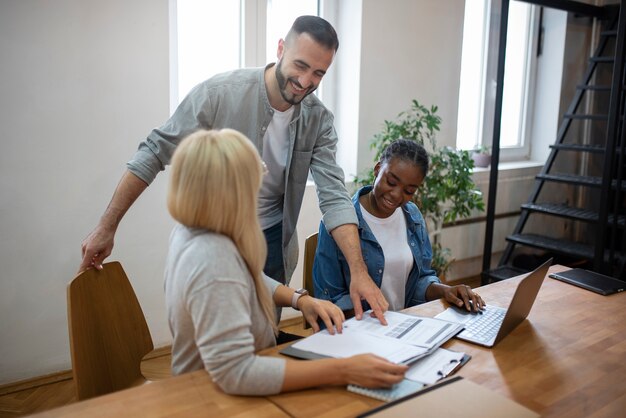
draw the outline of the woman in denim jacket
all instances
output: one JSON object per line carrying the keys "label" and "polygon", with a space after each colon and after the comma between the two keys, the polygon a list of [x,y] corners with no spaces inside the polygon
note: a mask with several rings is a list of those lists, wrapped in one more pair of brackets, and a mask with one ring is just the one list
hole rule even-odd
{"label": "woman in denim jacket", "polygon": [[[484,307],[484,301],[466,285],[449,286],[441,283],[431,266],[432,250],[423,216],[411,199],[424,180],[428,170],[428,154],[422,146],[413,141],[401,139],[389,144],[374,167],[375,185],[362,187],[352,198],[359,221],[359,234],[362,253],[370,275],[390,304],[389,309],[398,310],[443,297],[451,304],[475,311]],[[353,304],[350,298],[350,271],[345,258],[321,221],[319,230],[318,243],[313,270],[315,297],[330,300],[344,310],[352,309]]]}

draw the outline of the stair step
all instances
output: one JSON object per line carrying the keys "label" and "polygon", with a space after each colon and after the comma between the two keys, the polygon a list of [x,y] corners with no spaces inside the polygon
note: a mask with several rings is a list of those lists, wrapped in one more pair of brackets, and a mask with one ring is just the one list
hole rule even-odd
{"label": "stair step", "polygon": [[[558,216],[566,218],[589,222],[597,222],[599,217],[598,212],[592,210],[573,207],[561,204],[545,203],[525,203],[521,205],[522,209],[534,212]],[[623,228],[626,226],[626,216],[620,214],[617,219],[617,225]],[[613,224],[613,215],[609,213],[607,220],[608,225]]]}
{"label": "stair step", "polygon": [[526,210],[541,213],[559,216],[567,218],[591,222],[595,222],[598,220],[598,216],[597,212],[589,210],[572,207],[565,205],[549,203],[524,203],[521,207]]}
{"label": "stair step", "polygon": [[513,266],[503,265],[487,271],[482,273],[482,277],[488,279],[487,281],[500,281],[504,280],[509,279],[518,275],[527,273],[530,271]]}
{"label": "stair step", "polygon": [[506,240],[514,243],[541,249],[544,249],[558,254],[583,258],[589,260],[593,259],[594,255],[593,247],[589,245],[575,242],[547,237],[535,234],[515,234],[506,237]]}
{"label": "stair step", "polygon": [[[527,210],[533,212],[551,215],[582,221],[595,223],[598,222],[599,216],[597,212],[592,210],[573,207],[567,205],[550,203],[525,203],[521,205],[522,210]],[[624,228],[626,225],[626,217],[620,214],[617,219],[618,226]],[[613,223],[613,215],[609,214],[608,217],[608,223],[609,225]]]}
{"label": "stair step", "polygon": [[593,187],[601,187],[602,181],[601,177],[581,176],[574,175],[568,174],[538,174],[535,178],[542,180],[565,183],[576,185],[583,185]]}
{"label": "stair step", "polygon": [[604,91],[610,91],[612,86],[608,85],[590,85],[580,84],[582,85],[577,85],[576,89],[583,90]]}
{"label": "stair step", "polygon": [[581,120],[608,120],[608,115],[606,114],[576,114],[568,113],[564,115],[564,118],[570,119]]}
{"label": "stair step", "polygon": [[602,31],[600,32],[600,36],[616,36],[617,34],[617,30],[605,30],[607,31]]}
{"label": "stair step", "polygon": [[[592,187],[602,187],[602,177],[582,176],[567,174],[539,174],[534,177],[539,180],[540,180],[564,183],[575,185],[585,186]],[[621,186],[621,191],[626,191],[626,181],[622,181]],[[617,188],[617,180],[612,180],[612,187],[615,191]]]}
{"label": "stair step", "polygon": [[594,153],[603,154],[605,151],[605,147],[598,145],[591,145],[569,144],[554,144],[549,146],[554,149],[572,151],[576,151]]}
{"label": "stair step", "polygon": [[600,56],[598,57],[592,57],[588,59],[592,62],[601,63],[613,63],[615,60],[613,56]]}

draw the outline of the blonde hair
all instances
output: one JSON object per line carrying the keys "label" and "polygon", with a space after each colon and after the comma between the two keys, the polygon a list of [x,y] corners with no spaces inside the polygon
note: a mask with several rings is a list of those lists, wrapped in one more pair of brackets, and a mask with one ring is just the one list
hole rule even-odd
{"label": "blonde hair", "polygon": [[267,253],[267,245],[257,217],[257,199],[262,179],[263,166],[257,151],[250,141],[242,134],[232,129],[200,130],[186,137],[177,147],[172,160],[172,168],[167,199],[168,210],[175,220],[188,227],[203,228],[229,237],[234,242],[246,264],[254,282],[258,299],[264,313],[276,333],[277,332],[273,303],[261,275]]}

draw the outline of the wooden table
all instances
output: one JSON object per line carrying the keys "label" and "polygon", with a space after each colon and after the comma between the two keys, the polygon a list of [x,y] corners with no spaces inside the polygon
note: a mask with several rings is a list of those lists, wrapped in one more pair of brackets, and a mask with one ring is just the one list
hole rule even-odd
{"label": "wooden table", "polygon": [[[470,354],[472,358],[457,374],[502,394],[546,417],[626,417],[626,293],[603,296],[546,277],[528,318],[493,348],[485,348],[456,339],[449,340],[443,347]],[[312,390],[269,397],[291,416],[304,417],[320,416],[323,410],[328,417],[353,416],[381,403],[337,388]],[[520,278],[514,278],[475,289],[488,304],[507,307]],[[449,307],[444,301],[438,300],[405,310],[418,315],[432,317]],[[549,272],[565,270],[564,266],[552,266]]]}
{"label": "wooden table", "polygon": [[144,385],[83,401],[41,413],[35,417],[182,417],[251,417],[281,418],[289,416],[269,400],[262,397],[231,396],[224,393],[214,384],[206,371],[201,370],[194,372],[150,383]]}
{"label": "wooden table", "polygon": [[[470,354],[472,358],[457,374],[502,394],[546,417],[626,417],[626,292],[605,297],[546,277],[528,319],[494,347],[489,349],[454,339],[446,343],[444,347]],[[349,392],[342,388],[321,388],[265,397],[240,397],[226,395],[214,385],[204,370],[184,375],[115,393],[50,411],[38,416],[144,416],[148,417],[169,416],[342,417],[351,417],[381,404],[376,400]],[[516,278],[475,289],[490,305],[507,306],[520,279]],[[424,316],[434,316],[446,308],[447,304],[439,300],[411,308],[406,311]],[[278,355],[278,347],[262,352],[269,355]],[[550,272],[567,269],[561,266],[551,266]]]}

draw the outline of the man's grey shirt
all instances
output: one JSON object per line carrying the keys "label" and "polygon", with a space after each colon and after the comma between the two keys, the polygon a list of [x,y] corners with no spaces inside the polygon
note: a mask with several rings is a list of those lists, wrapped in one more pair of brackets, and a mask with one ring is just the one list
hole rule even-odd
{"label": "man's grey shirt", "polygon": [[[148,184],[169,164],[177,144],[188,135],[200,129],[215,129],[230,128],[241,132],[252,141],[262,156],[263,150],[263,137],[274,112],[269,102],[264,81],[264,73],[266,68],[241,69],[217,75],[198,85],[191,91],[164,125],[153,130],[145,141],[141,142],[132,160],[127,163],[128,170]],[[359,224],[349,196],[345,188],[343,171],[336,163],[337,136],[333,124],[333,115],[315,95],[309,95],[300,104],[295,106],[293,118],[289,125],[289,145],[286,171],[283,213],[283,257],[287,281],[291,279],[298,257],[296,226],[303,198],[309,170],[315,183],[324,224],[329,231],[343,224]]]}

